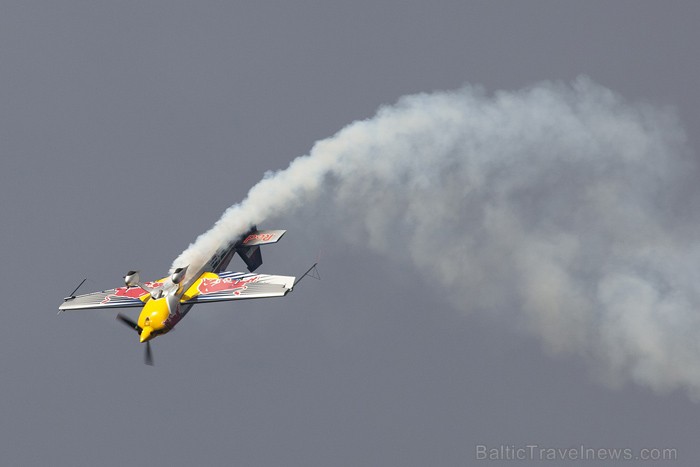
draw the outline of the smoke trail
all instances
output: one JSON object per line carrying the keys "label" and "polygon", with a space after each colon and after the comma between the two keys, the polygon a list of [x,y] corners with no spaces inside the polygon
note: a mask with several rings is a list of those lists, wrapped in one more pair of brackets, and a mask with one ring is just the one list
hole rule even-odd
{"label": "smoke trail", "polygon": [[536,334],[551,352],[580,354],[610,382],[634,381],[660,391],[684,387],[692,397],[700,398],[700,319],[696,311],[700,298],[694,289],[699,277],[700,248],[692,237],[695,218],[682,211],[697,196],[690,183],[697,170],[674,112],[628,101],[582,77],[571,85],[543,83],[525,90],[488,95],[478,88],[466,87],[457,91],[405,96],[396,105],[381,108],[373,118],[352,123],[332,137],[316,143],[308,155],[295,159],[286,170],[266,174],[242,203],[230,207],[212,229],[201,236],[174,262],[174,266],[199,263],[221,244],[242,234],[249,226],[313,202],[326,210],[317,222],[330,224],[364,247],[409,260],[445,288],[458,308],[503,315],[508,322]]}

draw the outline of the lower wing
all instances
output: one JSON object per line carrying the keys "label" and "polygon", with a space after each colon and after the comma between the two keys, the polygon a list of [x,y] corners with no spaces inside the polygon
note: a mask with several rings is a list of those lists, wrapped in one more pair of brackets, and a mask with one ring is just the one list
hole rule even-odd
{"label": "lower wing", "polygon": [[[295,277],[234,272],[220,272],[219,274],[211,273],[204,273],[183,295],[180,301],[183,304],[190,304],[221,301],[277,297],[283,296],[292,290],[295,282]],[[60,311],[73,310],[136,307],[142,307],[150,297],[150,293],[139,287],[122,287],[83,295],[67,297],[59,309]],[[164,285],[162,281],[148,282],[146,286],[156,288]]]}

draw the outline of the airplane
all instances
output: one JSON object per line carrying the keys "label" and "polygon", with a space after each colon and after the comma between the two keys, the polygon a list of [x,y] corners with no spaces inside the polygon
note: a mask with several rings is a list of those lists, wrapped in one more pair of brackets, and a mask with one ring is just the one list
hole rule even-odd
{"label": "airplane", "polygon": [[[269,275],[252,273],[262,264],[260,246],[278,242],[287,230],[258,230],[254,227],[234,241],[214,253],[205,264],[195,271],[190,272],[187,266],[175,269],[169,276],[150,282],[142,282],[138,271],[129,271],[124,278],[125,286],[81,295],[74,295],[85,280],[67,297],[59,308],[59,313],[70,310],[138,307],[142,309],[136,322],[121,313],[116,318],[138,333],[140,342],[146,344],[144,360],[147,365],[153,365],[150,341],[169,332],[179,323],[195,304],[224,301],[286,296],[302,278],[316,270],[316,263],[297,280],[294,276]],[[247,267],[249,273],[224,271],[236,254],[240,255]]]}

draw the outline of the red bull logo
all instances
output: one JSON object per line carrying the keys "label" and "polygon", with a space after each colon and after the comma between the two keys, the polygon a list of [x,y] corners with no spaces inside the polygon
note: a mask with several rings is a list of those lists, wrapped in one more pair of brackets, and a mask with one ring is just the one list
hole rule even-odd
{"label": "red bull logo", "polygon": [[202,279],[198,287],[199,294],[209,294],[219,292],[232,292],[233,295],[240,295],[241,292],[247,288],[247,285],[258,280],[260,276],[253,276],[246,279],[221,278],[211,279],[206,278]]}
{"label": "red bull logo", "polygon": [[271,241],[275,236],[274,234],[270,233],[254,233],[254,234],[247,235],[249,236],[243,241],[243,244],[246,244],[251,241],[258,240],[256,241],[266,242]]}
{"label": "red bull logo", "polygon": [[[120,297],[136,299],[140,299],[144,296],[148,294],[148,292],[139,287],[120,287],[115,289],[114,293],[106,296],[102,303],[108,303],[112,299]],[[163,283],[159,282],[146,282],[144,285],[151,288],[158,288],[163,286]]]}

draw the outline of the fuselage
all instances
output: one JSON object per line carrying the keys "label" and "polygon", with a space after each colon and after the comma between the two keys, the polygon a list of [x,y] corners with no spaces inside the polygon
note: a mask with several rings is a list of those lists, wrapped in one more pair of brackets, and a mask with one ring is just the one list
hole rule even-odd
{"label": "fuselage", "polygon": [[[189,311],[193,305],[178,303],[173,306],[174,310],[170,310],[166,297],[162,295],[156,298],[149,296],[139,316],[137,323],[142,330],[140,336],[140,341],[145,342],[170,331]],[[182,298],[187,299],[192,297],[195,292],[195,285],[199,279],[208,275],[212,272],[216,273],[227,267],[235,253],[234,246],[230,245],[227,249],[217,251],[206,264],[193,274],[186,276],[179,288],[185,291]]]}
{"label": "fuselage", "polygon": [[172,326],[168,327],[166,324],[170,314],[165,297],[156,299],[150,298],[145,304],[139,316],[137,324],[142,328],[140,340],[144,342],[153,338],[157,335],[162,334],[170,330]]}
{"label": "fuselage", "polygon": [[151,299],[146,302],[139,316],[137,324],[143,329],[141,336],[141,342],[145,342],[152,339],[157,336],[169,332],[187,313],[193,305],[189,304],[180,305],[177,312],[170,314],[165,297],[157,299]]}

